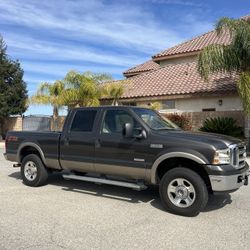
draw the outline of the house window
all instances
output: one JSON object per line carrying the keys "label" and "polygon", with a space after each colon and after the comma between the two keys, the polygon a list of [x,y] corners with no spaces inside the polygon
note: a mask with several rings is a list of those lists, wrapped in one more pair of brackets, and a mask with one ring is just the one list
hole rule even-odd
{"label": "house window", "polygon": [[129,106],[136,106],[136,103],[134,102],[125,102],[127,103],[122,103],[122,105]]}
{"label": "house window", "polygon": [[162,109],[175,109],[175,100],[165,100],[163,101],[162,102]]}

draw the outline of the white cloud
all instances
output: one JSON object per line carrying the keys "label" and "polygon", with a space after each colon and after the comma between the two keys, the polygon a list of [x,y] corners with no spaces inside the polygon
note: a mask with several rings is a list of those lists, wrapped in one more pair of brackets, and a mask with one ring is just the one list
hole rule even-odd
{"label": "white cloud", "polygon": [[57,42],[43,41],[34,39],[27,36],[20,40],[18,35],[6,35],[5,39],[10,49],[15,56],[21,57],[24,59],[30,59],[37,58],[37,60],[45,60],[50,61],[50,60],[73,61],[77,61],[97,63],[109,65],[124,66],[128,67],[136,63],[140,63],[143,58],[132,54],[128,55],[120,53],[115,53],[111,51],[104,51],[100,48],[94,48],[84,45],[77,46],[69,45]]}
{"label": "white cloud", "polygon": [[41,3],[34,1],[16,1],[18,0],[9,1],[3,0],[0,4],[0,17],[2,21],[19,24],[32,28],[41,29],[47,29],[63,37],[65,36],[77,39],[81,39],[93,41],[99,43],[109,43],[110,45],[133,49],[148,53],[152,53],[178,42],[180,39],[177,32],[162,25],[152,13],[147,12],[140,7],[134,4],[130,5],[121,2],[110,5],[105,5],[100,1],[95,1],[91,4],[85,1],[56,1]]}
{"label": "white cloud", "polygon": [[89,70],[93,72],[100,72],[112,74],[120,74],[124,68],[119,67],[103,66],[95,65],[90,66],[86,65],[69,63],[68,64],[54,63],[34,62],[31,62],[23,61],[22,66],[25,70],[26,71],[33,74],[34,76],[34,73],[38,73],[52,76],[52,79],[56,80],[57,79],[61,79],[65,76],[67,72],[71,70],[75,70],[80,72],[84,72]]}
{"label": "white cloud", "polygon": [[[165,23],[158,19],[157,13],[146,9],[143,4],[137,4],[133,1],[122,2],[116,1],[111,4],[104,4],[102,0],[84,1],[42,1],[40,2],[32,0],[21,1],[17,0],[1,0],[0,5],[0,28],[2,24],[5,39],[11,52],[12,57],[20,58],[25,70],[33,74],[37,73],[51,75],[59,78],[70,69],[74,68],[78,69],[109,72],[113,74],[121,74],[123,70],[143,62],[156,53],[179,42],[188,37],[189,33],[196,34],[206,31],[212,24],[204,22],[198,22],[196,17],[190,14],[182,16],[182,22],[175,26]],[[186,4],[190,5],[194,2],[179,0],[152,0],[156,3],[177,4]],[[22,29],[5,29],[3,24],[11,25]],[[186,32],[179,32],[177,26]],[[50,63],[56,61],[58,63]]]}
{"label": "white cloud", "polygon": [[152,3],[158,4],[162,4],[177,5],[185,6],[196,7],[201,7],[204,5],[201,3],[197,3],[192,1],[180,0],[151,0]]}

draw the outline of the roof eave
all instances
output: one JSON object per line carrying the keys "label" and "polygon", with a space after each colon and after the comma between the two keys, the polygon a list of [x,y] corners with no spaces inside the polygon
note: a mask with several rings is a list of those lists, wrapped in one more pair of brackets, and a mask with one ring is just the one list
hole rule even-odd
{"label": "roof eave", "polygon": [[158,62],[160,61],[173,59],[178,58],[191,56],[198,55],[198,52],[199,54],[200,50],[195,50],[197,51],[187,52],[181,53],[169,55],[163,56],[153,56],[152,59],[154,62]]}

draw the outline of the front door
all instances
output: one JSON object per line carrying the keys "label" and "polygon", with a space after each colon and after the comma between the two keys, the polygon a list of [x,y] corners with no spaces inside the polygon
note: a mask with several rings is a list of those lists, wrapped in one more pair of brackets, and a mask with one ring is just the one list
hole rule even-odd
{"label": "front door", "polygon": [[126,177],[130,177],[134,179],[145,179],[145,172],[146,156],[148,145],[147,139],[125,138],[124,135],[124,123],[131,123],[134,128],[134,133],[136,133],[142,129],[142,125],[137,121],[129,111],[121,109],[109,109],[104,112],[104,117],[103,121],[100,126],[100,132],[96,139],[95,160],[95,170],[100,173],[113,175],[117,175]]}

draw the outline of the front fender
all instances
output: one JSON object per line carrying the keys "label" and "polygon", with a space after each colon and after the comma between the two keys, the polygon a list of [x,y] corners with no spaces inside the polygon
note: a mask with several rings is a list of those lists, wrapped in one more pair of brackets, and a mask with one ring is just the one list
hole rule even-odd
{"label": "front fender", "polygon": [[177,151],[175,152],[171,152],[165,153],[158,157],[154,162],[152,166],[151,171],[150,180],[152,184],[157,184],[156,172],[158,167],[161,162],[167,159],[179,157],[180,158],[190,159],[199,164],[206,164],[208,163],[206,159],[201,155],[197,152],[198,153],[183,152]]}

